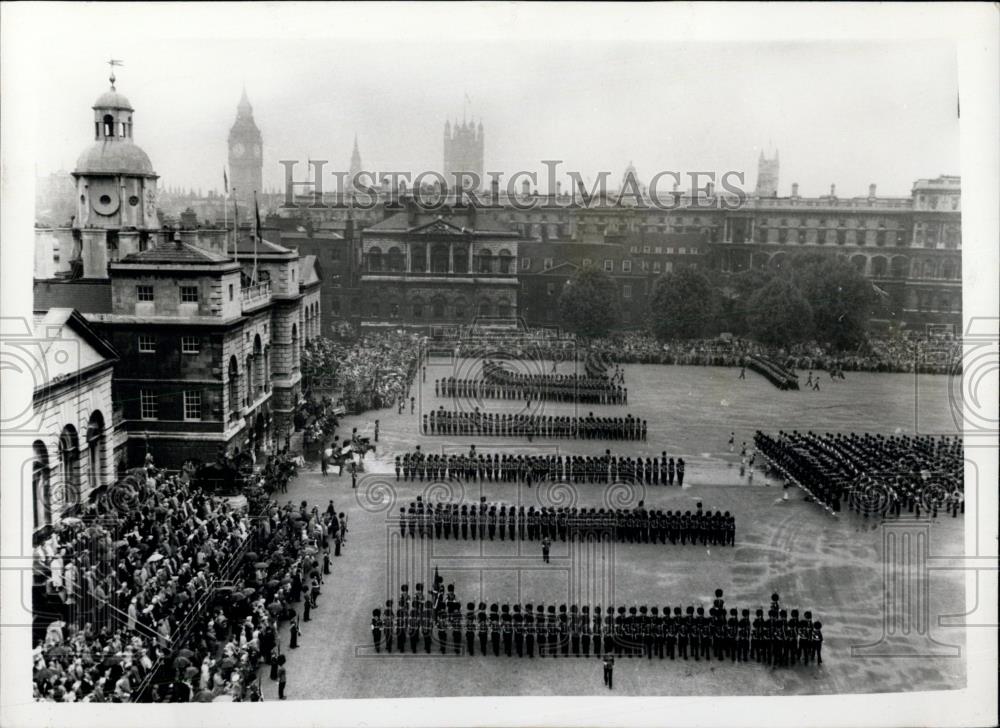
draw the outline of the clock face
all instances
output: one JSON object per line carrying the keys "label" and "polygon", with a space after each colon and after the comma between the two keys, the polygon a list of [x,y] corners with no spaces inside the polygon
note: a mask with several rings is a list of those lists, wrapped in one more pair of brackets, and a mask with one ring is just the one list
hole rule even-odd
{"label": "clock face", "polygon": [[232,146],[231,150],[233,155],[238,158],[243,156],[245,152],[245,146],[241,143],[237,142]]}

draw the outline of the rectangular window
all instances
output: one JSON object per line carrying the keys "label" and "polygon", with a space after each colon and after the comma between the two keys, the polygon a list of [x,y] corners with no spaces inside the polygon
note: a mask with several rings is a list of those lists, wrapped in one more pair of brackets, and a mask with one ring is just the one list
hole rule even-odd
{"label": "rectangular window", "polygon": [[583,266],[587,267],[592,265],[592,260],[589,258],[584,258],[582,262]]}
{"label": "rectangular window", "polygon": [[624,260],[626,261],[622,261],[622,272],[629,273],[632,271],[632,261],[628,260]]}
{"label": "rectangular window", "polygon": [[639,253],[639,247],[637,246],[631,246],[630,249],[630,253],[635,254]]}
{"label": "rectangular window", "polygon": [[649,268],[649,263],[647,260],[643,259],[640,263],[642,273],[643,272],[648,272]]}
{"label": "rectangular window", "polygon": [[200,350],[200,342],[198,337],[190,336],[181,336],[181,349],[183,354],[198,354]]}
{"label": "rectangular window", "polygon": [[414,318],[422,318],[423,314],[423,304],[413,304],[413,314]]}
{"label": "rectangular window", "polygon": [[667,249],[666,247],[666,252],[668,255],[672,255],[674,254],[674,250],[672,247],[668,247]]}
{"label": "rectangular window", "polygon": [[643,252],[644,254],[648,254],[652,251],[651,250],[650,246],[643,246]]}
{"label": "rectangular window", "polygon": [[201,420],[201,408],[202,400],[200,391],[184,391],[183,398],[184,420]]}
{"label": "rectangular window", "polygon": [[234,299],[234,286],[233,284],[229,284],[228,289],[229,297],[229,301],[233,301]]}
{"label": "rectangular window", "polygon": [[531,266],[531,259],[527,257],[521,259],[521,270],[530,270]]}
{"label": "rectangular window", "polygon": [[682,248],[684,247],[678,249],[678,254],[681,255],[685,255],[686,253],[686,248]]}
{"label": "rectangular window", "polygon": [[139,335],[138,340],[139,353],[156,353],[156,340],[154,336],[150,335]]}
{"label": "rectangular window", "polygon": [[181,303],[197,303],[199,299],[197,286],[181,286],[180,289]]}
{"label": "rectangular window", "polygon": [[604,270],[608,272],[612,272],[614,268],[613,260],[609,259],[604,259]]}
{"label": "rectangular window", "polygon": [[144,302],[150,302],[154,301],[153,285],[136,285],[136,291],[137,301]]}
{"label": "rectangular window", "polygon": [[551,297],[555,294],[555,284],[553,283],[548,283],[547,286],[547,295]]}
{"label": "rectangular window", "polygon": [[656,273],[660,273],[661,271],[661,265],[660,261],[654,261],[653,266],[653,272]]}
{"label": "rectangular window", "polygon": [[632,299],[632,289],[630,284],[623,284],[623,299]]}
{"label": "rectangular window", "polygon": [[140,415],[141,419],[157,419],[158,415],[158,405],[156,393],[144,390],[140,390]]}
{"label": "rectangular window", "polygon": [[662,254],[663,250],[662,246],[656,246],[654,249],[655,253],[658,254]]}
{"label": "rectangular window", "polygon": [[543,261],[543,269],[546,270],[551,269],[553,266],[553,259],[551,258],[545,258]]}

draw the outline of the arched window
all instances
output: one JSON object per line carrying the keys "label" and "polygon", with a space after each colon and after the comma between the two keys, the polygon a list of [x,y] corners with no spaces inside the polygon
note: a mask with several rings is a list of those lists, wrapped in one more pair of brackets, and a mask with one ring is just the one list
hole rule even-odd
{"label": "arched window", "polygon": [[458,295],[453,302],[454,316],[455,321],[462,321],[467,320],[470,316],[470,311],[468,303],[464,297]]}
{"label": "arched window", "polygon": [[477,315],[481,317],[490,317],[492,308],[489,301],[485,299],[481,299],[477,305]]}
{"label": "arched window", "polygon": [[52,499],[50,477],[50,466],[47,448],[41,440],[36,440],[33,444],[34,455],[32,472],[34,515],[34,528],[38,529],[51,523],[51,507]]}
{"label": "arched window", "polygon": [[104,137],[113,137],[115,133],[115,123],[112,115],[108,114],[103,117],[104,133]]}
{"label": "arched window", "polygon": [[88,423],[87,434],[88,456],[88,483],[90,492],[95,490],[104,483],[105,477],[104,466],[106,458],[106,442],[105,423],[102,413],[96,409],[91,415]]}
{"label": "arched window", "polygon": [[394,272],[402,272],[404,268],[404,259],[403,254],[400,248],[396,246],[392,246],[387,253],[387,262],[388,270]]}
{"label": "arched window", "polygon": [[923,277],[928,278],[936,278],[938,274],[937,260],[929,259],[924,262]]}
{"label": "arched window", "polygon": [[299,365],[299,346],[298,329],[296,324],[292,324],[292,371],[298,371]]}
{"label": "arched window", "polygon": [[64,508],[74,505],[79,501],[80,490],[79,471],[79,441],[76,429],[71,425],[66,425],[62,430],[59,440],[59,462]]}
{"label": "arched window", "polygon": [[508,274],[512,273],[513,258],[509,250],[505,249],[501,249],[499,252],[499,272],[502,274]]}
{"label": "arched window", "polygon": [[905,256],[896,256],[892,258],[891,265],[891,269],[892,277],[897,278],[906,278],[909,267],[909,259]]}
{"label": "arched window", "polygon": [[426,249],[424,245],[420,244],[416,244],[410,246],[411,256],[410,254],[411,268],[413,272],[425,272],[426,266]]}
{"label": "arched window", "polygon": [[265,390],[264,385],[266,374],[264,367],[264,361],[262,341],[259,335],[255,335],[253,348],[254,382],[255,386],[254,393],[254,399],[259,398]]}
{"label": "arched window", "polygon": [[507,298],[502,298],[498,301],[497,308],[497,315],[502,318],[507,318],[512,315],[510,302]]}
{"label": "arched window", "polygon": [[942,270],[941,274],[944,279],[952,279],[956,277],[956,266],[954,260],[946,259],[942,265]]}
{"label": "arched window", "polygon": [[885,258],[881,256],[872,257],[872,275],[875,277],[885,277],[887,272],[887,262]]}
{"label": "arched window", "polygon": [[484,273],[488,273],[493,272],[494,266],[492,253],[489,249],[480,251],[479,258],[480,265],[479,266],[479,272]]}
{"label": "arched window", "polygon": [[411,299],[412,315],[414,319],[422,319],[424,316],[424,303],[422,299],[418,297]]}
{"label": "arched window", "polygon": [[448,246],[443,244],[437,244],[432,247],[431,254],[431,272],[440,273],[447,273],[449,269],[449,262],[450,256]]}
{"label": "arched window", "polygon": [[377,246],[370,249],[368,255],[368,270],[371,272],[380,272],[382,269],[382,250]]}
{"label": "arched window", "polygon": [[468,273],[469,258],[467,249],[463,246],[457,246],[454,251],[454,271],[457,273]]}
{"label": "arched window", "polygon": [[432,312],[433,318],[438,319],[444,318],[445,314],[445,300],[439,297],[434,299],[432,306]]}
{"label": "arched window", "polygon": [[239,384],[238,362],[235,356],[231,356],[229,361],[228,370],[228,385],[230,412],[234,414],[238,413],[240,409]]}
{"label": "arched window", "polygon": [[254,359],[252,355],[247,355],[245,361],[246,385],[246,393],[245,406],[249,406],[254,401],[255,395],[255,374]]}

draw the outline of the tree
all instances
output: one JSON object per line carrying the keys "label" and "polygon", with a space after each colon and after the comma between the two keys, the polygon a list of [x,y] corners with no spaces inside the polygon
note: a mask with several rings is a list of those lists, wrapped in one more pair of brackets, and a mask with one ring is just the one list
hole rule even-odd
{"label": "tree", "polygon": [[828,343],[836,349],[852,349],[864,341],[870,317],[876,312],[879,302],[870,281],[866,280],[849,261],[826,255],[812,254],[799,256],[792,259],[791,272],[792,281],[809,303],[812,310],[815,337],[819,340]]}
{"label": "tree", "polygon": [[617,326],[621,318],[618,286],[612,278],[602,271],[594,268],[586,267],[579,270],[563,289],[558,301],[559,318],[563,327],[581,337],[590,338],[606,336]]}
{"label": "tree", "polygon": [[754,339],[765,344],[777,346],[787,346],[808,340],[813,334],[813,319],[811,305],[792,281],[784,277],[777,277],[750,296],[746,313],[749,330]]}
{"label": "tree", "polygon": [[656,281],[650,308],[650,322],[654,334],[661,339],[684,339],[701,338],[718,332],[719,293],[705,274],[694,268],[684,268],[664,275]]}

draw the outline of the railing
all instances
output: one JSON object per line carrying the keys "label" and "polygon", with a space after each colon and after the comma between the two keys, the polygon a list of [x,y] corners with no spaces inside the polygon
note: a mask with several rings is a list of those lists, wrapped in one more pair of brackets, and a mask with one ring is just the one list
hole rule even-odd
{"label": "railing", "polygon": [[362,275],[382,275],[406,277],[501,277],[514,277],[518,274],[516,270],[510,270],[505,272],[476,270],[468,271],[416,271],[394,270],[383,269],[383,270],[367,269],[362,271]]}
{"label": "railing", "polygon": [[263,282],[257,284],[241,288],[241,294],[240,292],[241,302],[245,305],[250,305],[268,300],[271,294],[270,282]]}

